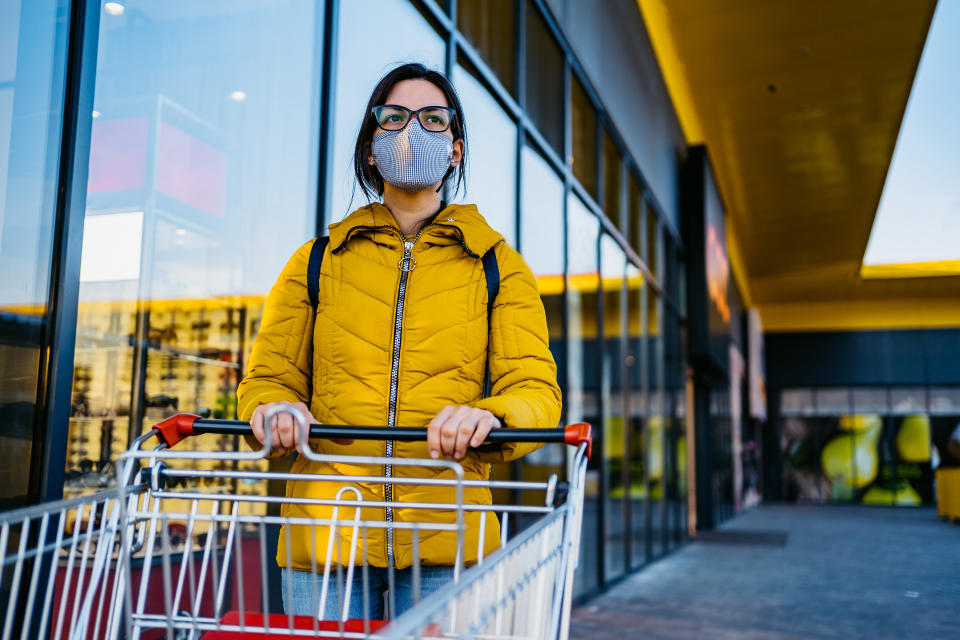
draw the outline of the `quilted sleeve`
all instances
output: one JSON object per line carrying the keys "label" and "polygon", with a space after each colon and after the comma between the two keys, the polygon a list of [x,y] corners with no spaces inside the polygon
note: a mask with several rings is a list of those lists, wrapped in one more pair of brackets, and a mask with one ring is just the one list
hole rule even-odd
{"label": "quilted sleeve", "polygon": [[[297,250],[287,263],[267,297],[258,334],[254,342],[248,364],[248,371],[238,388],[238,415],[241,420],[249,420],[257,406],[266,403],[282,401],[310,403],[312,348],[312,338],[314,323],[313,310],[307,295],[306,276],[310,252],[314,239]],[[255,441],[252,446],[260,447]]]}
{"label": "quilted sleeve", "polygon": [[[500,243],[496,252],[501,277],[499,290],[492,313],[490,337],[490,370],[492,385],[491,396],[474,402],[472,406],[488,410],[499,418],[505,428],[557,428],[561,413],[561,392],[557,382],[557,367],[549,348],[546,315],[533,274],[519,253],[505,243]],[[480,457],[487,462],[505,462],[519,458],[539,448],[539,444],[515,443],[504,445],[497,450],[481,452]]]}

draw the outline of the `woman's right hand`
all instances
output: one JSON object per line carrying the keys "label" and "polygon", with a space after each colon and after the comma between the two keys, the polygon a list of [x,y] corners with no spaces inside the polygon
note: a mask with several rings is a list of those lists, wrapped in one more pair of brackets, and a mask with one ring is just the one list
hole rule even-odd
{"label": "woman's right hand", "polygon": [[296,422],[290,413],[282,412],[273,417],[271,424],[265,427],[264,423],[266,414],[274,407],[283,406],[298,410],[303,414],[308,426],[317,422],[304,402],[282,401],[258,405],[250,419],[250,424],[254,435],[259,442],[266,444],[266,428],[271,429],[271,444],[273,449],[295,450],[300,441],[300,433],[296,426]]}
{"label": "woman's right hand", "polygon": [[[269,426],[271,430],[271,441],[273,449],[281,449],[289,452],[297,449],[300,439],[300,434],[293,416],[285,411],[274,416]],[[279,402],[261,404],[255,410],[249,421],[254,435],[260,443],[265,444],[266,437],[265,416],[273,407],[286,406],[298,410],[303,414],[308,426],[320,423],[312,415],[306,404],[302,402],[294,402],[283,401]],[[345,439],[331,439],[338,444],[345,445],[352,444],[353,440]]]}

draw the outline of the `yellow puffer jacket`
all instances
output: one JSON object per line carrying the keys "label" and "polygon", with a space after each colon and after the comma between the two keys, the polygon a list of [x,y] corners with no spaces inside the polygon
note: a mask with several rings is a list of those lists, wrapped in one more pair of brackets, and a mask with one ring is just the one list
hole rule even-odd
{"label": "yellow puffer jacket", "polygon": [[[549,350],[545,313],[534,278],[522,257],[489,227],[473,205],[449,205],[412,240],[411,264],[402,298],[399,292],[405,241],[388,208],[374,202],[329,227],[331,239],[321,268],[318,310],[314,318],[306,287],[306,271],[312,240],[294,253],[268,296],[246,376],[238,388],[238,412],[247,421],[259,404],[278,401],[304,401],[321,423],[372,426],[389,425],[391,387],[396,390],[394,426],[425,426],[445,405],[468,405],[489,410],[507,427],[557,427],[561,403],[554,360]],[[400,502],[454,502],[454,489],[417,485],[352,482],[345,476],[343,482],[309,481],[288,482],[286,496],[332,499],[341,485],[357,486],[364,501],[383,501],[388,491]],[[309,572],[314,548],[317,566],[323,566],[329,531],[306,526],[289,526],[280,535],[277,563]],[[319,453],[376,456],[392,455],[396,459],[429,457],[426,444],[357,440],[347,446],[324,440],[310,443]],[[410,532],[370,528],[367,533],[367,563],[386,568],[391,553],[398,569],[412,564]],[[467,479],[488,479],[490,462],[510,461],[537,449],[537,445],[516,444],[481,453],[471,450],[461,462]],[[418,548],[423,565],[452,565],[455,561],[455,535],[450,532],[421,532]],[[372,520],[455,522],[454,511],[364,508],[361,517]],[[385,476],[386,466],[315,463],[299,455],[293,473]],[[480,257],[494,245],[501,279],[488,332],[486,279]],[[476,562],[481,512],[466,512],[465,563]],[[328,518],[333,507],[286,503],[281,513],[288,517]],[[452,472],[391,464],[392,477],[453,477]],[[484,553],[492,552],[499,544],[499,525],[493,513],[486,513]],[[467,489],[466,503],[491,504],[488,489]],[[492,396],[482,398],[488,337]],[[349,549],[350,531],[340,527],[344,557]],[[339,518],[352,517],[353,509],[341,509]],[[395,331],[399,325],[399,353],[395,355]]]}

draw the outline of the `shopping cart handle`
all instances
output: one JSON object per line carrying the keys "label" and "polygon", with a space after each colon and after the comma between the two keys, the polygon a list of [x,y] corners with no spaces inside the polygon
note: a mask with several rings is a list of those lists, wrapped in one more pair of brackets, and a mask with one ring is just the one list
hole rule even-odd
{"label": "shopping cart handle", "polygon": [[[177,414],[166,419],[156,425],[157,437],[170,448],[190,435],[209,434],[234,435],[240,436],[254,435],[248,421],[207,419],[191,414]],[[592,429],[590,423],[582,422],[558,429],[520,428],[499,429],[491,431],[487,437],[486,444],[516,442],[543,443],[565,443],[572,446],[587,445],[587,457],[592,453]],[[312,424],[310,428],[310,438],[409,441],[425,441],[427,431],[422,427],[373,427],[326,425]]]}

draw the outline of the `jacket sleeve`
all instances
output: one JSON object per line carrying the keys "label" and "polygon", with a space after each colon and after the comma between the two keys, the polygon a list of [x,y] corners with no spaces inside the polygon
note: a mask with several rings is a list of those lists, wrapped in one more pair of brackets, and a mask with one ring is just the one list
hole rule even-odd
{"label": "jacket sleeve", "polygon": [[[312,354],[312,339],[314,323],[313,310],[307,294],[306,275],[312,240],[299,248],[289,260],[269,293],[265,303],[258,334],[253,344],[246,375],[238,386],[238,417],[242,420],[249,420],[258,405],[281,401],[310,403]],[[248,443],[255,448],[261,447],[260,443],[248,437]]]}
{"label": "jacket sleeve", "polygon": [[[495,250],[501,275],[500,287],[493,307],[490,330],[489,363],[492,386],[491,396],[470,404],[475,407],[485,409],[497,416],[505,428],[557,428],[561,413],[561,393],[557,380],[557,367],[549,347],[549,339],[545,311],[533,274],[521,256],[503,241]],[[538,444],[512,443],[503,445],[498,450],[480,452],[481,460],[488,462],[505,462],[519,458],[539,448]]]}

